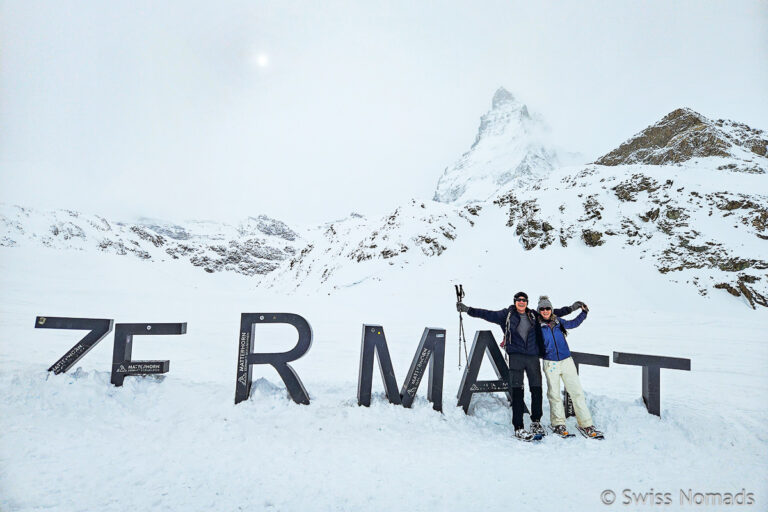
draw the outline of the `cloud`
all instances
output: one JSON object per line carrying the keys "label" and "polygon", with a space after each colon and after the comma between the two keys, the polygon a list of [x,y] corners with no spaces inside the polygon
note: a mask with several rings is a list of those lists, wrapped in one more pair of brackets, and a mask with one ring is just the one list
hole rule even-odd
{"label": "cloud", "polygon": [[[606,2],[534,4],[527,2],[440,3],[278,2],[32,2],[2,3],[2,41],[0,141],[0,201],[128,215],[232,218],[263,212],[292,221],[314,223],[355,210],[385,210],[412,196],[430,197],[440,173],[468,148],[495,89],[503,84],[545,117],[558,144],[594,158],[678,106],[689,106],[711,117],[731,117],[766,129],[768,108],[762,88],[768,81],[765,5],[758,2],[731,4],[708,2]],[[269,66],[252,65],[263,56]]]}

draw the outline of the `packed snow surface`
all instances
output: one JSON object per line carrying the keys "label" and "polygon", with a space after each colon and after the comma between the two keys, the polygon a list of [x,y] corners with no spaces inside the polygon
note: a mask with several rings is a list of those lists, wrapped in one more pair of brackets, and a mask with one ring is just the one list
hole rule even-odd
{"label": "packed snow surface", "polygon": [[[670,492],[674,502],[665,509],[692,508],[679,502],[680,492],[754,493],[756,511],[768,503],[767,414],[768,308],[753,310],[727,293],[703,298],[692,287],[672,282],[650,266],[637,264],[640,249],[612,244],[591,248],[578,244],[531,251],[487,233],[506,217],[501,209],[481,217],[439,257],[417,259],[409,266],[390,266],[385,260],[368,262],[387,269],[374,278],[326,293],[299,290],[292,293],[254,285],[254,279],[235,273],[207,274],[181,261],[155,262],[111,255],[37,247],[6,247],[0,257],[0,511],[245,510],[531,510],[602,510],[601,492],[612,489],[620,506],[625,488],[637,493]],[[582,367],[581,378],[596,425],[606,433],[606,441],[548,437],[536,445],[513,440],[510,410],[502,394],[475,395],[469,416],[454,404],[459,381],[454,283],[464,283],[468,305],[498,310],[508,305],[514,292],[525,289],[533,300],[548,293],[557,307],[581,299],[590,305],[589,318],[568,336],[572,350],[608,355],[620,351],[691,358],[692,371],[662,370],[662,418],[648,415],[640,399],[641,369],[628,366]],[[387,404],[379,377],[375,375],[372,407],[357,407],[356,394],[362,324],[383,324],[398,381],[401,385],[424,326],[447,328],[444,413],[435,412],[426,400],[426,378],[412,410]],[[312,397],[309,406],[293,404],[272,367],[255,367],[251,400],[233,405],[240,312],[292,312],[304,316],[313,327],[314,341],[308,354],[292,364]],[[66,374],[52,375],[45,370],[81,337],[81,332],[34,329],[35,315],[114,318],[116,322],[189,322],[186,336],[135,337],[134,359],[170,359],[172,368],[164,378],[128,377],[122,389],[109,384],[112,336],[105,339]],[[256,346],[262,351],[286,351],[295,344],[295,329],[274,324],[257,329]],[[469,344],[476,330],[489,329],[500,340],[498,327],[464,316]],[[493,378],[487,361],[480,378]],[[544,424],[548,424],[549,406],[544,400]]]}

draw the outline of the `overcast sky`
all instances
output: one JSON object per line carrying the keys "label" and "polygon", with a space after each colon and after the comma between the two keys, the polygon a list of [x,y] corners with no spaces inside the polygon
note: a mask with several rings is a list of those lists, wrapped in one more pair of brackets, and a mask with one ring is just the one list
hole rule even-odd
{"label": "overcast sky", "polygon": [[503,85],[547,120],[556,144],[592,160],[677,107],[686,106],[712,118],[726,117],[768,130],[768,2],[643,1],[563,2],[329,1],[318,2],[258,1],[68,1],[0,0],[0,202],[44,208],[62,207],[126,219],[140,215],[179,220],[197,218],[231,220],[264,212],[292,223],[315,224],[354,212],[381,213],[412,197],[431,197],[439,175],[468,149],[495,90]]}

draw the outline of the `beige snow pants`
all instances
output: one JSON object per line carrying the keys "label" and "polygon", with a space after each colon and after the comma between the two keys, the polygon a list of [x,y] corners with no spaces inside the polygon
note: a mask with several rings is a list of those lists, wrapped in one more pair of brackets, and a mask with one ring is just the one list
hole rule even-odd
{"label": "beige snow pants", "polygon": [[543,372],[546,378],[548,388],[547,395],[550,406],[550,421],[552,426],[565,425],[565,413],[560,385],[560,378],[564,382],[565,388],[571,398],[579,426],[585,428],[593,425],[592,417],[587,407],[584,394],[575,365],[571,357],[559,361],[543,360]]}

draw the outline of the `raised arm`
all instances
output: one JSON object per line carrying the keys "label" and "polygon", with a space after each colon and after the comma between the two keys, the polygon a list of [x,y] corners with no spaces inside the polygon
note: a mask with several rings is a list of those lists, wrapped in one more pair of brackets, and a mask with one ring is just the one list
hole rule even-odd
{"label": "raised arm", "polygon": [[553,310],[553,314],[560,317],[571,314],[571,313],[581,309],[583,304],[584,303],[580,301],[575,301],[571,306],[567,306]]}
{"label": "raised arm", "polygon": [[504,309],[497,311],[493,311],[482,309],[469,307],[467,312],[470,316],[480,318],[485,320],[502,326],[503,327],[505,326],[508,309]]}
{"label": "raised arm", "polygon": [[567,329],[571,329],[577,327],[586,319],[587,315],[587,311],[583,310],[576,318],[572,320],[560,319],[561,324]]}

